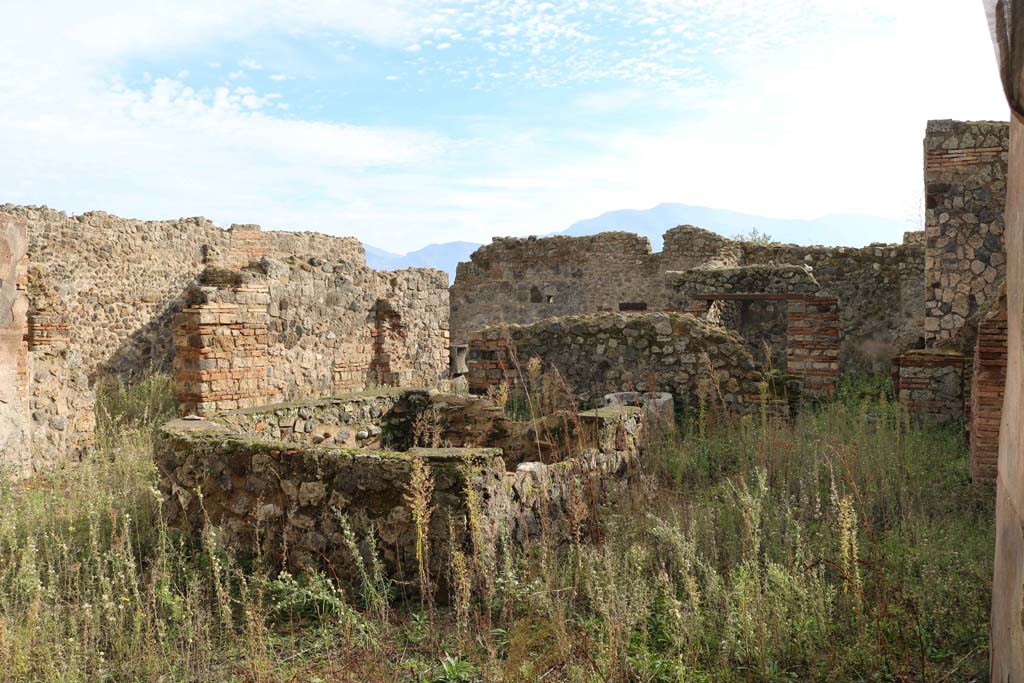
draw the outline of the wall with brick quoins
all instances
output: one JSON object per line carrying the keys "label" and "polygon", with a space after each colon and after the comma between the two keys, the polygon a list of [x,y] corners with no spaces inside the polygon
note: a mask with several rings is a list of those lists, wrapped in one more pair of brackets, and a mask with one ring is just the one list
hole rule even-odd
{"label": "wall with brick quoins", "polygon": [[[994,477],[992,466],[998,433],[992,433],[991,413],[998,399],[996,370],[991,365],[991,347],[1000,334],[998,321],[985,321],[985,316],[997,301],[999,289],[1005,279],[1007,254],[1004,242],[1004,225],[1009,137],[1007,122],[964,122],[946,120],[929,122],[924,143],[926,204],[925,239],[925,339],[927,347],[944,350],[931,355],[933,362],[923,365],[919,356],[900,360],[902,385],[915,387],[904,391],[910,409],[928,419],[967,419],[972,432],[972,452],[978,456],[972,463],[972,473],[979,482]],[[955,399],[948,394],[954,384],[953,373],[960,376],[960,396]],[[985,350],[978,348],[979,330],[983,330]],[[974,366],[976,358],[984,362],[979,375]],[[976,387],[985,393],[976,400],[972,393]],[[962,354],[958,359],[945,355],[945,351]],[[976,420],[972,415],[975,409],[983,411]],[[925,399],[926,391],[934,391],[934,395]]]}
{"label": "wall with brick quoins", "polygon": [[[264,255],[313,254],[330,262],[351,264],[351,268],[368,270],[360,241],[314,233],[264,232],[251,225],[240,225],[224,231],[205,218],[188,218],[166,221],[129,220],[98,211],[73,216],[45,207],[0,205],[0,213],[27,227],[27,261],[23,266],[21,289],[30,309],[17,364],[28,384],[23,388],[34,443],[0,457],[0,463],[12,467],[16,474],[28,474],[74,458],[91,442],[94,425],[92,382],[105,374],[134,375],[157,369],[170,370],[173,356],[172,319],[183,309],[185,291],[210,264],[238,267]],[[9,362],[0,358],[0,366],[9,367]]]}
{"label": "wall with brick quoins", "polygon": [[958,346],[966,353],[971,354],[978,317],[989,308],[1005,278],[1006,252],[1003,240],[1009,129],[1006,122],[963,122],[947,121],[929,121],[925,140],[926,242],[925,334],[928,345],[965,338]]}
{"label": "wall with brick quoins", "polygon": [[[755,359],[763,358],[763,344],[768,343],[772,357],[772,367],[785,368],[788,374],[802,381],[802,395],[817,399],[828,399],[834,395],[838,378],[841,331],[838,300],[828,295],[806,267],[800,266],[757,265],[725,268],[715,264],[665,275],[671,291],[672,307],[737,330]],[[785,312],[783,316],[767,314],[779,309]]]}
{"label": "wall with brick quoins", "polygon": [[[670,291],[669,300],[671,309],[688,312],[738,332],[755,359],[767,367],[786,368],[789,363],[788,350],[789,321],[787,299],[818,296],[822,289],[811,273],[802,266],[782,266],[758,265],[736,266],[718,260],[680,273],[669,272],[664,275]],[[839,348],[837,335],[835,349]]]}
{"label": "wall with brick quoins", "polygon": [[439,270],[421,269],[381,273],[350,261],[328,262],[316,257],[290,257],[282,261],[267,257],[241,270],[208,269],[186,295],[187,306],[175,323],[175,380],[182,414],[212,415],[223,411],[312,396],[328,396],[378,386],[426,387],[436,385],[447,373],[449,356],[447,275]]}
{"label": "wall with brick quoins", "polygon": [[527,324],[555,316],[578,315],[619,310],[620,304],[644,303],[650,311],[672,309],[666,272],[687,270],[708,262],[726,266],[761,264],[811,266],[818,282],[839,298],[842,327],[841,363],[843,370],[882,370],[898,352],[917,345],[923,335],[924,301],[924,248],[919,242],[897,245],[873,245],[862,249],[788,245],[761,245],[735,242],[689,225],[667,231],[663,251],[652,254],[647,239],[619,231],[586,237],[499,238],[475,251],[470,261],[459,265],[452,291],[452,333],[454,344],[465,344],[473,330],[497,323]]}
{"label": "wall with brick quoins", "polygon": [[53,290],[54,304],[69,321],[69,343],[91,378],[107,372],[127,374],[170,368],[172,356],[171,320],[181,307],[181,295],[207,265],[242,266],[252,257],[270,255],[311,254],[326,259],[366,264],[363,249],[359,240],[312,233],[260,232],[258,226],[242,225],[225,231],[202,217],[162,221],[141,221],[121,218],[100,211],[75,216],[44,207],[0,206],[0,213],[8,213],[28,223],[30,268]]}

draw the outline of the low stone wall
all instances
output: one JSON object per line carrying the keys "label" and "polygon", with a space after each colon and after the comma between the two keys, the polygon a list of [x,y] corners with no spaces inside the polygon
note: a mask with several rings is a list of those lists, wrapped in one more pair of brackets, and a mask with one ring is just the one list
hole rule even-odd
{"label": "low stone wall", "polygon": [[384,432],[397,407],[412,396],[419,414],[444,401],[491,405],[480,399],[435,395],[425,404],[423,391],[348,396],[296,406],[268,409],[260,418],[266,426],[251,422],[252,413],[238,412],[213,420],[177,420],[161,429],[154,447],[170,522],[198,532],[210,523],[219,530],[218,540],[237,552],[263,555],[294,570],[329,567],[344,579],[355,580],[355,565],[344,536],[342,517],[354,528],[363,554],[371,547],[380,555],[391,578],[411,586],[417,578],[416,545],[417,532],[407,498],[414,461],[422,462],[433,478],[432,512],[426,529],[430,547],[429,562],[433,579],[442,585],[450,559],[452,532],[459,546],[469,546],[469,495],[481,505],[474,512],[487,543],[523,542],[540,534],[544,517],[552,534],[565,527],[569,504],[591,504],[604,488],[627,477],[640,458],[643,434],[642,410],[638,408],[606,408],[579,414],[580,423],[592,426],[596,440],[567,460],[547,464],[533,460],[510,468],[501,449],[488,446],[423,448],[414,446],[404,451],[346,447],[293,439],[285,442],[269,438],[274,432],[289,438],[294,434],[292,412],[309,422],[361,420],[367,416]]}
{"label": "low stone wall", "polygon": [[225,412],[215,419],[235,432],[257,438],[294,443],[349,447],[365,447],[373,444],[385,450],[406,450],[411,447],[412,423],[423,408],[419,404],[427,400],[427,392],[411,392],[397,388],[380,390],[314,401],[277,404]]}
{"label": "low stone wall", "polygon": [[995,307],[979,324],[973,367],[970,420],[971,477],[977,483],[994,484],[997,476],[998,451],[1007,376],[1008,350],[1008,317],[1005,287],[998,297]]}
{"label": "low stone wall", "polygon": [[896,370],[898,397],[912,416],[919,420],[936,425],[964,419],[964,379],[965,359],[957,352],[931,349],[910,352],[899,357]]}
{"label": "low stone wall", "polygon": [[484,446],[501,448],[506,465],[512,468],[523,462],[556,462],[564,459],[583,444],[595,446],[598,438],[586,424],[567,411],[541,415],[528,421],[517,421],[506,415],[504,409],[490,401],[472,396],[402,388],[384,388],[337,397],[271,405],[225,412],[213,419],[240,434],[290,443],[403,451],[416,447],[472,448]]}
{"label": "low stone wall", "polygon": [[319,395],[330,395],[377,386],[433,386],[446,376],[449,360],[447,276],[442,271],[414,269],[385,274],[348,262],[329,263],[314,257],[291,257],[283,261],[267,258],[243,270],[208,269],[188,292],[186,309],[176,318],[174,374],[182,413],[202,415]]}
{"label": "low stone wall", "polygon": [[526,364],[533,357],[541,358],[545,372],[556,371],[575,398],[585,405],[597,404],[605,394],[626,391],[659,391],[671,393],[683,406],[698,405],[702,383],[708,401],[744,410],[758,403],[761,374],[742,340],[734,333],[686,314],[655,313],[631,315],[610,313],[601,315],[559,318],[525,326],[513,325],[492,327],[475,333],[469,338],[468,379],[471,391],[483,393],[506,382],[515,386],[526,373]]}

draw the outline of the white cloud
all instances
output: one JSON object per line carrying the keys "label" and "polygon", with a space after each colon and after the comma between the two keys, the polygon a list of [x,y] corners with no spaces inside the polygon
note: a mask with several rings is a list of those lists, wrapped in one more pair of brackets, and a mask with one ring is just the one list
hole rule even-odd
{"label": "white cloud", "polygon": [[239,61],[239,65],[247,69],[254,70],[262,70],[262,65],[254,59],[248,58]]}
{"label": "white cloud", "polygon": [[[921,142],[928,118],[1007,119],[1008,113],[1002,98],[982,11],[953,2],[909,3],[897,11],[885,4],[888,28],[874,31],[870,46],[855,37],[840,41],[833,31],[768,59],[739,61],[737,79],[703,90],[660,91],[648,87],[621,89],[586,95],[577,104],[589,111],[624,112],[619,130],[580,130],[573,156],[548,149],[519,166],[522,172],[469,177],[463,185],[502,196],[502,201],[525,200],[521,220],[507,225],[507,232],[543,232],[586,216],[624,207],[643,208],[670,200],[770,215],[807,218],[838,212],[874,214],[919,221],[923,179]],[[630,128],[628,111],[667,104],[687,114],[683,121],[646,129]],[[545,157],[563,159],[562,163],[544,164]]]}
{"label": "white cloud", "polygon": [[[655,0],[540,3],[529,0],[310,0],[184,0],[146,3],[94,0],[90,3],[24,4],[5,14],[5,40],[0,43],[0,146],[9,162],[0,167],[1,202],[45,203],[68,210],[100,209],[148,218],[204,213],[220,220],[333,231],[379,242],[384,234],[411,248],[446,239],[486,239],[494,234],[543,233],[605,210],[680,201],[791,217],[849,210],[903,217],[915,213],[921,187],[921,140],[927,118],[1006,118],[982,11],[963,0]],[[387,74],[411,83],[437,73],[475,88],[570,86],[583,95],[533,125],[499,117],[456,140],[429,131],[303,119],[289,103],[233,70],[224,88],[190,87],[188,74],[149,76],[141,87],[111,79],[118,65],[151,53],[182,54],[211,43],[240,43],[272,30],[312,40],[326,30],[391,48],[395,54],[459,42],[460,49],[427,59],[405,55],[410,71]],[[639,113],[657,110],[669,117],[659,123],[636,123]]]}
{"label": "white cloud", "polygon": [[[71,211],[98,209],[145,218],[205,214],[223,222],[261,222],[271,227],[296,226],[350,234],[373,213],[367,208],[403,194],[402,179],[443,154],[448,141],[435,133],[285,117],[290,107],[279,95],[250,85],[203,89],[191,87],[184,72],[177,78],[146,77],[142,86],[129,85],[113,75],[119,63],[157,51],[185,51],[212,41],[239,40],[267,28],[346,30],[384,45],[409,40],[408,22],[400,3],[355,1],[290,3],[287,16],[279,2],[184,0],[173,3],[130,3],[96,0],[87,4],[67,2],[60,9],[24,4],[4,17],[9,37],[0,43],[0,91],[4,91],[4,106],[0,108],[0,146],[10,163],[0,167],[1,201],[49,205]],[[236,70],[229,79],[236,82],[244,74]],[[388,170],[378,179],[376,169]]]}

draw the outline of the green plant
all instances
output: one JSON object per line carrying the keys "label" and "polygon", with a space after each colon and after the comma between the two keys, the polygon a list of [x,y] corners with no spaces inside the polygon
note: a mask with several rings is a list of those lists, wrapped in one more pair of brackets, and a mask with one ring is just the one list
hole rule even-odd
{"label": "green plant", "polygon": [[[557,502],[570,539],[565,543],[544,515],[527,543],[517,543],[507,528],[490,529],[475,488],[468,487],[466,520],[452,520],[448,566],[429,566],[428,578],[451,577],[452,601],[433,605],[432,615],[394,589],[382,566],[388,550],[366,521],[338,515],[336,532],[351,562],[323,572],[279,573],[259,556],[244,562],[219,546],[215,531],[196,541],[167,524],[170,504],[160,495],[152,451],[153,427],[166,411],[149,407],[162,392],[125,384],[101,395],[106,434],[87,464],[0,488],[0,666],[5,681],[319,680],[559,681],[694,681],[728,683],[801,680],[985,681],[994,533],[992,496],[969,485],[964,434],[957,426],[938,429],[915,426],[881,381],[841,394],[841,400],[802,411],[794,422],[765,413],[737,418],[719,411],[712,377],[704,385],[705,409],[648,445],[645,468],[598,510],[586,489],[562,491]],[[469,460],[450,472],[470,483],[478,474]],[[557,381],[539,380],[540,393],[559,393]]]}
{"label": "green plant", "polygon": [[740,233],[733,236],[732,239],[740,242],[765,246],[769,246],[778,243],[773,240],[770,234],[759,231],[755,226],[747,233]]}
{"label": "green plant", "polygon": [[477,669],[471,662],[461,657],[452,656],[446,652],[440,661],[440,672],[430,680],[434,683],[473,683],[476,679]]}

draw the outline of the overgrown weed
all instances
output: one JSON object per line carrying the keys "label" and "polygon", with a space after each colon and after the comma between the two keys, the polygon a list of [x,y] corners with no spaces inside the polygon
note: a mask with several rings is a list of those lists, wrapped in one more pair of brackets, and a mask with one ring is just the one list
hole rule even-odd
{"label": "overgrown weed", "polygon": [[[218,545],[215,530],[196,543],[166,526],[150,451],[154,426],[169,413],[156,388],[170,384],[156,377],[149,384],[101,393],[101,446],[89,464],[0,489],[0,667],[4,680],[20,681],[603,681],[986,681],[987,637],[994,530],[991,496],[970,486],[962,430],[918,429],[885,390],[840,392],[843,399],[784,422],[767,413],[735,419],[722,414],[709,384],[704,409],[650,444],[646,470],[595,518],[581,505],[568,543],[545,532],[521,549],[481,532],[479,515],[469,514],[470,548],[456,548],[447,567],[430,567],[431,576],[449,575],[454,594],[449,604],[429,604],[423,618],[395,600],[376,556],[373,529],[355,531],[343,516],[338,524],[349,547],[356,584],[346,592],[332,576],[275,574],[257,564],[242,566]],[[430,508],[427,481],[409,493]]]}

